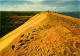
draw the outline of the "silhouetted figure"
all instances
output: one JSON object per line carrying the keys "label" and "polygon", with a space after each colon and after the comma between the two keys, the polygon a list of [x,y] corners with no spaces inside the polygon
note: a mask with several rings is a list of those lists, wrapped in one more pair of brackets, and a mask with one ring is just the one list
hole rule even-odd
{"label": "silhouetted figure", "polygon": [[49,9],[48,12],[49,14]]}

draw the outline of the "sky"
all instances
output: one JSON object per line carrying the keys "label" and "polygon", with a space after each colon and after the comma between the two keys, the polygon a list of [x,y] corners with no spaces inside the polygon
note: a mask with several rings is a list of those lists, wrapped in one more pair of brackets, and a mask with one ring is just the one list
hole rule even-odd
{"label": "sky", "polygon": [[47,11],[48,10],[58,12],[80,12],[80,0],[0,0],[0,11]]}

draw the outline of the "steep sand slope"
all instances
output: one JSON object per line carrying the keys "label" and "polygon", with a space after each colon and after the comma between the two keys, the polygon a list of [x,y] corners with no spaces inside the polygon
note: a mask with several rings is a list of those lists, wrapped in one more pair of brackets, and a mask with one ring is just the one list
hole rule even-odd
{"label": "steep sand slope", "polygon": [[80,56],[79,51],[80,53],[80,20],[76,18],[71,17],[59,14],[51,12],[44,12],[39,14],[38,14],[26,22],[21,26],[9,33],[0,39],[0,55],[3,56],[23,56],[21,55],[26,56],[73,56],[75,55]]}

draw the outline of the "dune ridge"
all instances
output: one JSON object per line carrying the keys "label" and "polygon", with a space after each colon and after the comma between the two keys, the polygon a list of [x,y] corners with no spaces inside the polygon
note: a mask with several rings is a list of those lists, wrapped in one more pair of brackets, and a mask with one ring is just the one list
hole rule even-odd
{"label": "dune ridge", "polygon": [[66,56],[64,55],[69,56],[69,55],[72,56],[77,55],[79,56],[80,54],[79,55],[80,49],[80,19],[75,18],[68,16],[63,15],[48,11],[47,11],[36,15],[30,19],[22,25],[16,29],[6,35],[0,39],[0,55],[3,56],[8,56],[6,55],[13,56],[11,55],[16,56],[23,56],[21,55],[30,56],[42,56],[40,55],[45,56],[57,56],[61,55],[62,56]]}

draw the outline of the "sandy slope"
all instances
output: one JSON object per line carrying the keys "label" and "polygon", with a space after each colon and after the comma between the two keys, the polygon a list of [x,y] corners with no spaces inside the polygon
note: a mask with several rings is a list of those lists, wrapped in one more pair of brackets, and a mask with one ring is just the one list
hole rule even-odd
{"label": "sandy slope", "polygon": [[9,33],[0,39],[0,55],[3,56],[23,56],[21,55],[30,56],[55,56],[53,55],[58,56],[73,56],[75,55],[79,56],[80,54],[79,55],[80,49],[80,19],[75,18],[59,14],[51,12],[45,12],[38,14],[26,22],[21,26]]}

